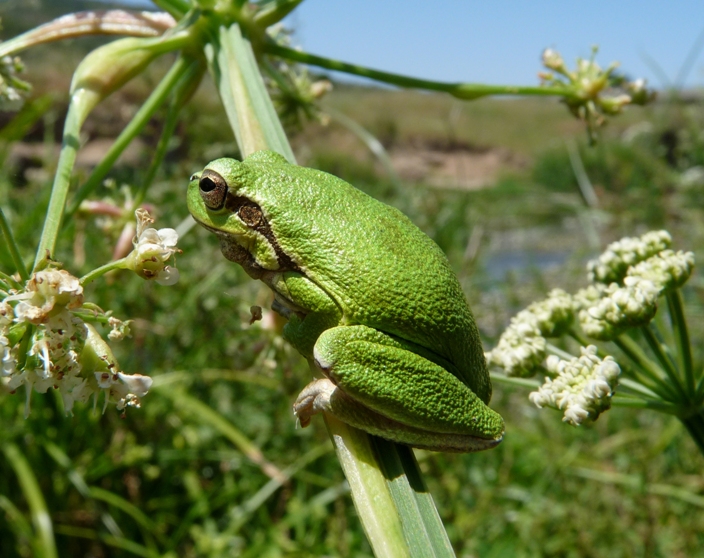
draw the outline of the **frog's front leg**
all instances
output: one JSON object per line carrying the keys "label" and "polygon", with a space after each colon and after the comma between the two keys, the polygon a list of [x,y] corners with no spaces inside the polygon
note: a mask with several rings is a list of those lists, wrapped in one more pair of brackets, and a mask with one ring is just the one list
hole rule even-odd
{"label": "frog's front leg", "polygon": [[316,364],[328,378],[312,382],[302,391],[294,405],[294,411],[304,427],[310,422],[311,415],[322,411],[332,414],[344,422],[372,434],[404,444],[433,450],[466,452],[483,450],[496,446],[502,439],[504,427],[502,418],[487,406],[464,384],[445,369],[410,350],[404,342],[367,326],[358,325],[334,327],[323,332],[315,343],[314,356]]}
{"label": "frog's front leg", "polygon": [[309,360],[313,358],[313,348],[318,338],[323,331],[339,324],[342,316],[342,312],[337,304],[324,290],[300,273],[296,272],[275,273],[267,282],[276,295],[273,309],[287,318],[288,322],[284,327],[284,338]]}

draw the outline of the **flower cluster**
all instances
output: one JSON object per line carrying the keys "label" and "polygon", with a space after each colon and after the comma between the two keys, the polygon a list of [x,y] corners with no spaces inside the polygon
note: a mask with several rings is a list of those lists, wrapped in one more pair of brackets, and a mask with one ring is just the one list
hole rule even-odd
{"label": "flower cluster", "polygon": [[548,406],[564,410],[566,422],[577,425],[588,418],[592,420],[609,407],[619,368],[610,356],[599,360],[594,346],[581,347],[582,357],[570,360],[563,360],[547,352],[564,353],[548,344],[546,338],[567,334],[585,344],[581,335],[573,325],[576,320],[585,336],[602,341],[615,341],[621,346],[629,340],[620,336],[630,329],[647,325],[656,314],[658,298],[667,292],[681,287],[691,276],[694,266],[694,253],[670,250],[672,239],[667,231],[651,231],[639,237],[627,237],[609,245],[603,254],[588,263],[587,270],[590,284],[573,295],[559,289],[551,291],[547,299],[531,304],[513,318],[494,349],[486,354],[488,363],[502,367],[508,376],[527,377],[547,368],[548,376],[553,375],[538,391],[531,394],[530,398],[538,407]]}
{"label": "flower cluster", "polygon": [[30,90],[30,85],[16,76],[24,70],[24,65],[18,57],[5,56],[0,59],[0,105],[7,103],[12,103],[22,100],[22,95]]}
{"label": "flower cluster", "polygon": [[[590,301],[592,303],[579,310],[579,321],[583,331],[589,336],[601,340],[611,340],[630,328],[647,324],[654,316],[657,310],[657,299],[660,292],[654,283],[646,279],[635,277],[625,277],[623,286],[613,283],[601,289],[591,289],[591,293],[600,292],[601,297]],[[589,300],[585,295],[577,299]]]}
{"label": "flower cluster", "polygon": [[575,306],[581,327],[588,336],[602,340],[611,340],[630,328],[647,325],[657,312],[657,298],[668,290],[681,287],[689,278],[694,268],[694,256],[692,252],[674,251],[669,248],[673,239],[667,231],[649,231],[640,237],[627,237],[609,245],[603,254],[587,264],[588,277],[594,283],[574,296]]}
{"label": "flower cluster", "polygon": [[[85,403],[92,396],[97,397],[101,391],[105,393],[105,405],[110,401],[116,403],[118,410],[128,406],[139,406],[139,398],[147,394],[152,379],[138,374],[128,375],[121,372],[111,351],[92,325],[86,323],[71,311],[81,309],[84,303],[83,290],[78,279],[64,270],[46,269],[35,273],[27,282],[23,290],[11,292],[0,304],[0,346],[2,350],[2,369],[0,373],[0,385],[12,392],[24,385],[27,399],[24,413],[29,414],[31,392],[45,393],[50,388],[57,389],[62,397],[66,413],[71,414],[75,402]],[[30,338],[26,355],[20,355],[20,340],[27,334]],[[127,326],[118,320],[113,327],[118,330]]]}
{"label": "flower cluster", "polygon": [[[329,117],[321,111],[318,102],[321,98],[331,91],[333,87],[332,83],[326,79],[315,80],[306,67],[277,57],[269,59],[268,71],[265,75],[265,82],[280,119],[287,129],[298,129],[308,120],[318,120],[324,125],[328,123]],[[291,47],[291,31],[280,23],[267,28],[267,34],[272,41],[282,46]]]}
{"label": "flower cluster", "polygon": [[610,355],[601,360],[597,355],[597,348],[592,345],[581,348],[581,356],[570,360],[563,360],[553,355],[547,358],[546,367],[549,373],[555,376],[554,379],[548,377],[539,389],[529,395],[529,399],[539,408],[547,406],[564,411],[563,420],[573,425],[579,425],[588,420],[596,420],[600,413],[610,408],[610,401],[620,373],[620,368]]}
{"label": "flower cluster", "polygon": [[496,348],[486,354],[487,362],[505,368],[507,375],[525,377],[533,375],[539,368],[545,356],[547,344],[545,337],[555,337],[564,333],[571,323],[574,315],[572,299],[569,294],[560,289],[553,289],[545,300],[533,303],[514,317],[509,326],[502,335]]}
{"label": "flower cluster", "polygon": [[639,278],[652,282],[658,290],[660,294],[667,291],[681,287],[689,278],[694,268],[694,256],[693,252],[673,251],[668,249],[660,252],[628,269],[626,278],[624,282],[631,278]]}
{"label": "flower cluster", "polygon": [[596,259],[589,262],[587,268],[590,281],[607,284],[622,281],[630,267],[653,256],[670,247],[672,240],[670,234],[666,231],[651,231],[639,237],[627,237],[608,245],[606,250]]}
{"label": "flower cluster", "polygon": [[645,80],[639,79],[629,82],[614,73],[619,63],[613,63],[604,70],[594,60],[597,51],[595,47],[589,60],[578,58],[575,71],[569,70],[560,54],[552,49],[546,49],[542,56],[543,65],[550,71],[539,73],[543,86],[571,90],[571,94],[565,97],[565,102],[572,113],[587,123],[589,133],[592,138],[596,129],[604,124],[606,116],[620,113],[627,104],[643,105],[654,99],[654,92],[647,89]]}

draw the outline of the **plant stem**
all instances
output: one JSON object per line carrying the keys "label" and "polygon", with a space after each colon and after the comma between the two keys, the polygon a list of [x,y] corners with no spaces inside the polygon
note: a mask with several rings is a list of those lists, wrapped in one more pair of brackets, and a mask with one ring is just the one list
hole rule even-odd
{"label": "plant stem", "polygon": [[275,151],[284,156],[290,162],[295,163],[295,158],[267,91],[255,59],[251,44],[242,34],[238,24],[227,26],[218,26],[205,49],[207,59],[236,139],[244,157],[259,150],[268,149]]}
{"label": "plant stem", "polygon": [[612,399],[612,406],[617,407],[624,407],[633,408],[648,409],[676,416],[679,411],[677,407],[667,403],[659,401],[645,400],[638,398],[634,398],[618,396],[614,396]]}
{"label": "plant stem", "polygon": [[165,157],[178,122],[178,117],[183,106],[190,98],[199,85],[206,68],[204,59],[190,60],[190,64],[180,76],[171,93],[171,98],[163,128],[154,156],[140,187],[137,192],[134,202],[134,207],[140,206],[144,199],[147,191],[153,180]]}
{"label": "plant stem", "polygon": [[518,387],[534,389],[538,389],[541,384],[538,380],[527,378],[512,377],[504,374],[492,372],[491,375],[491,379],[508,385],[513,385]]}
{"label": "plant stem", "polygon": [[681,421],[687,429],[703,456],[704,456],[704,411],[699,411],[698,413],[686,418],[680,419]]}
{"label": "plant stem", "polygon": [[491,95],[559,96],[566,98],[573,98],[577,96],[572,89],[568,88],[529,86],[505,86],[463,83],[450,83],[425,80],[372,69],[319,56],[285,47],[270,42],[263,45],[263,51],[268,54],[306,64],[318,66],[331,70],[343,72],[406,88],[422,89],[448,93],[453,96],[465,100],[472,100]]}
{"label": "plant stem", "polygon": [[62,145],[44,226],[37,251],[33,270],[38,271],[53,257],[69,188],[71,175],[80,141],[79,134],[82,123],[79,97],[83,92],[71,97],[71,99],[64,126]]}
{"label": "plant stem", "polygon": [[82,277],[79,281],[81,286],[85,286],[94,280],[112,270],[117,269],[125,269],[125,262],[126,258],[122,258],[108,263],[98,268],[91,271],[87,274]]}
{"label": "plant stem", "polygon": [[163,103],[181,77],[191,70],[196,61],[179,56],[179,57],[146,101],[142,104],[137,112],[113,143],[105,156],[98,166],[96,166],[87,180],[76,193],[69,208],[66,212],[66,218],[72,216],[86,197],[92,193],[112,168],[115,162],[129,144],[143,129],[157,110]]}
{"label": "plant stem", "polygon": [[656,385],[649,387],[664,399],[672,401],[678,401],[679,399],[672,386],[662,380],[663,371],[645,355],[639,345],[631,338],[627,335],[622,335],[612,340],[637,366],[640,371]]}
{"label": "plant stem", "polygon": [[175,21],[167,16],[149,18],[122,10],[90,10],[66,15],[39,26],[0,44],[0,58],[13,55],[27,48],[50,42],[92,35],[125,35],[135,37],[157,37],[175,25]]}
{"label": "plant stem", "polygon": [[352,497],[361,522],[376,556],[393,558],[411,556],[410,550],[404,538],[402,526],[384,475],[379,467],[370,436],[326,414],[325,421],[343,471],[350,485]]}
{"label": "plant stem", "polygon": [[29,275],[22,259],[17,245],[4,213],[0,206],[0,233],[5,239],[5,244],[9,251],[17,272],[23,281],[27,281],[29,279]]}
{"label": "plant stem", "polygon": [[409,546],[411,556],[422,558],[430,551],[434,557],[454,557],[455,554],[431,496],[425,484],[413,451],[408,447],[375,437],[369,436],[380,464],[399,515],[405,538]]}
{"label": "plant stem", "polygon": [[685,384],[688,392],[694,394],[696,390],[691,350],[691,346],[684,312],[681,293],[679,289],[669,291],[666,295],[667,303],[673,329],[678,344],[679,354],[685,377]]}
{"label": "plant stem", "polygon": [[680,379],[675,368],[667,355],[659,341],[648,324],[639,328],[649,346],[662,366],[671,383],[680,395],[682,401],[687,401],[689,397],[681,383]]}

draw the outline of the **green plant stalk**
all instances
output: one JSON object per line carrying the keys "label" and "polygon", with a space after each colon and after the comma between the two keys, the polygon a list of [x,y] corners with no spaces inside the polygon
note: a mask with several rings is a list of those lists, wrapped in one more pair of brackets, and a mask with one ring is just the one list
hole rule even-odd
{"label": "green plant stalk", "polygon": [[619,377],[618,383],[620,388],[625,388],[628,394],[636,396],[644,399],[657,402],[664,402],[661,396],[650,389],[641,382],[625,377]]}
{"label": "green plant stalk", "polygon": [[395,169],[388,153],[381,142],[370,132],[354,120],[348,117],[342,113],[332,108],[327,108],[325,112],[329,114],[332,119],[336,121],[359,138],[383,166],[386,173],[396,189],[400,193],[403,187],[401,180]]}
{"label": "green plant stalk", "polygon": [[660,412],[676,416],[679,411],[679,409],[670,404],[659,401],[645,400],[638,398],[634,398],[615,395],[612,399],[611,403],[613,407],[620,407],[644,409],[654,410]]}
{"label": "green plant stalk", "polygon": [[188,0],[152,0],[155,5],[169,13],[177,19],[179,19],[190,10],[194,9]]}
{"label": "green plant stalk", "polygon": [[699,412],[691,416],[680,419],[688,431],[703,456],[704,456],[704,411],[699,411]]}
{"label": "green plant stalk", "polygon": [[[455,556],[445,543],[437,544],[439,540],[447,541],[447,536],[436,512],[429,513],[428,494],[419,495],[413,492],[419,484],[412,485],[407,479],[391,478],[385,475],[381,464],[372,446],[372,437],[339,421],[331,416],[325,415],[326,424],[345,474],[352,490],[352,496],[360,519],[376,556]],[[213,44],[205,48],[210,68],[236,136],[242,155],[246,156],[260,149],[272,149],[284,155],[290,162],[295,162],[293,154],[265,87],[250,44],[237,25],[221,27],[213,35]],[[400,460],[404,465],[404,472],[412,471],[415,479],[421,476],[415,461],[393,456],[398,449],[397,444],[385,444],[385,458]],[[412,545],[403,536],[412,532],[417,525],[424,525],[422,532],[433,533],[433,540]],[[404,504],[413,501],[417,504],[410,506]],[[436,536],[439,530],[444,536]]]}
{"label": "green plant stalk", "polygon": [[244,158],[256,151],[267,149],[275,151],[282,155],[290,162],[295,164],[295,158],[267,91],[255,59],[251,44],[242,34],[238,25],[234,24],[228,27],[220,26],[212,32],[212,41],[206,45],[205,51],[209,65],[238,144]]}
{"label": "green plant stalk", "polygon": [[187,412],[192,414],[216,429],[233,443],[247,458],[258,466],[264,474],[272,478],[282,478],[282,472],[272,463],[266,459],[260,449],[229,421],[224,417],[204,403],[189,395],[183,389],[159,389],[158,392],[178,403],[179,412]]}
{"label": "green plant stalk", "polygon": [[163,128],[154,156],[146,174],[136,194],[134,202],[135,207],[141,205],[151,184],[163,162],[178,123],[178,117],[182,108],[199,86],[206,68],[204,59],[191,61],[186,71],[180,78],[173,89]]}
{"label": "green plant stalk", "polygon": [[54,251],[70,184],[71,173],[75,162],[80,142],[79,135],[82,123],[79,97],[82,93],[72,96],[64,126],[62,145],[44,226],[37,251],[34,264],[33,271],[37,271],[46,265],[46,262],[52,258]]}
{"label": "green plant stalk", "polygon": [[22,285],[11,276],[0,270],[0,282],[5,283],[1,286],[4,288],[12,288],[21,289]]}
{"label": "green plant stalk", "polygon": [[273,0],[267,3],[262,3],[262,7],[255,15],[254,19],[255,25],[261,29],[265,29],[274,24],[280,21],[284,18],[303,1],[301,0]]}
{"label": "green plant stalk", "polygon": [[164,102],[182,76],[187,75],[195,61],[179,56],[179,57],[145,102],[140,107],[137,112],[110,147],[104,158],[95,168],[87,180],[78,190],[74,196],[71,204],[65,215],[66,219],[70,218],[78,208],[81,202],[89,196],[99,185],[112,168],[115,162],[130,143],[144,128],[154,114]]}
{"label": "green plant stalk", "polygon": [[447,93],[457,98],[465,100],[472,100],[491,95],[555,96],[559,96],[568,99],[577,99],[578,97],[574,90],[566,87],[512,86],[489,85],[465,83],[451,83],[420,79],[372,69],[319,56],[285,47],[269,42],[262,46],[263,51],[267,54],[306,64],[363,77],[404,88],[422,89]]}
{"label": "green plant stalk", "polygon": [[58,553],[56,548],[51,518],[37,480],[29,464],[17,446],[12,443],[7,443],[3,449],[6,458],[16,474],[30,510],[37,538],[34,544],[36,555],[41,558],[58,558]]}
{"label": "green plant stalk", "polygon": [[669,291],[666,295],[667,303],[673,329],[678,345],[678,352],[680,359],[682,368],[684,372],[686,389],[693,395],[696,393],[696,384],[694,374],[690,340],[686,320],[684,315],[684,311],[681,292],[679,289]]}
{"label": "green plant stalk", "polygon": [[640,330],[652,352],[653,352],[660,363],[671,383],[680,395],[682,401],[686,401],[692,396],[687,394],[675,369],[659,341],[649,325],[640,327]]}
{"label": "green plant stalk", "polygon": [[[365,532],[377,558],[402,558],[411,556],[410,548],[404,537],[404,533],[399,516],[396,512],[396,505],[384,474],[379,464],[372,443],[372,437],[326,414],[325,422],[339,461],[350,486],[354,503]],[[400,489],[396,488],[395,492],[397,497]]]}
{"label": "green plant stalk", "polygon": [[410,549],[411,556],[425,557],[430,549],[435,557],[454,557],[455,554],[431,496],[424,482],[412,450],[408,447],[375,437],[368,437],[372,442],[378,462],[380,463],[391,494],[400,516],[411,520],[401,522],[405,539]]}
{"label": "green plant stalk", "polygon": [[118,269],[126,269],[125,263],[127,258],[121,258],[121,259],[110,262],[102,266],[91,271],[82,277],[79,281],[81,286],[85,286],[94,280],[103,275],[113,270]]}
{"label": "green plant stalk", "polygon": [[677,394],[671,385],[663,381],[664,374],[658,365],[651,361],[643,352],[640,346],[632,339],[627,335],[624,334],[611,341],[622,350],[636,365],[638,371],[656,385],[646,386],[664,399],[671,401],[678,401],[679,399]]}
{"label": "green plant stalk", "polygon": [[22,259],[17,245],[4,213],[0,206],[0,234],[4,237],[6,246],[9,251],[17,272],[23,281],[27,281],[29,279],[29,275]]}

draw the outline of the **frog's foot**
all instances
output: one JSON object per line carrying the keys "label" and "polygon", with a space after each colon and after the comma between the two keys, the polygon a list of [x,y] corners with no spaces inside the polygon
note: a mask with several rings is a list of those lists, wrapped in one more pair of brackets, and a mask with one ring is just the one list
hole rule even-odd
{"label": "frog's foot", "polygon": [[294,404],[294,412],[302,427],[308,426],[313,415],[323,412],[329,413],[345,423],[367,432],[392,441],[418,448],[436,451],[459,452],[473,452],[493,448],[501,442],[501,437],[488,439],[465,435],[448,433],[432,433],[400,423],[373,411],[360,404],[349,397],[329,380],[326,378],[313,381],[304,388]]}
{"label": "frog's foot", "polygon": [[294,414],[300,422],[301,427],[309,426],[312,416],[321,412],[330,410],[330,398],[332,394],[337,388],[328,378],[316,380],[310,383],[302,390],[293,406]]}
{"label": "frog's foot", "polygon": [[325,330],[316,343],[314,353],[316,364],[326,375],[326,379],[316,380],[303,389],[293,408],[303,427],[309,424],[312,415],[323,412],[331,414],[343,422],[372,434],[410,446],[440,451],[471,452],[495,447],[503,437],[503,421],[500,416],[484,404],[471,390],[448,371],[406,348],[401,341],[366,326],[341,326]]}

